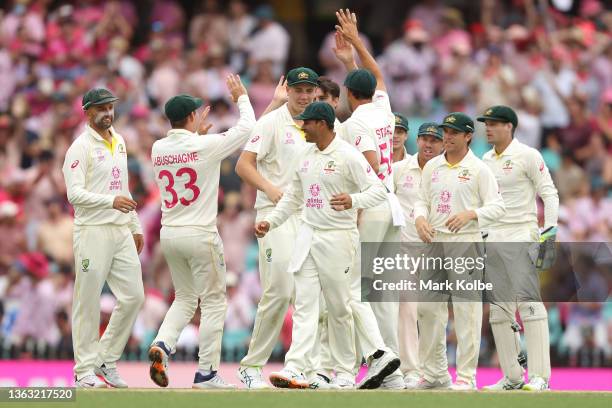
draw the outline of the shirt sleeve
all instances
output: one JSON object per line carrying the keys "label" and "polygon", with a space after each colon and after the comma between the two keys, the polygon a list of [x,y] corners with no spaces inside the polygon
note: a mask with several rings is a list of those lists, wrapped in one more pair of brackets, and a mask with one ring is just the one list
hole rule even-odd
{"label": "shirt sleeve", "polygon": [[136,234],[143,234],[143,233],[140,221],[138,215],[136,211],[132,211],[128,214],[130,215],[130,219],[128,223],[128,227],[133,235]]}
{"label": "shirt sleeve", "polygon": [[66,154],[62,170],[66,184],[68,201],[75,207],[91,209],[112,209],[115,196],[108,194],[100,194],[87,191],[85,186],[88,164],[88,153],[86,148],[80,143],[75,142],[71,145]]}
{"label": "shirt sleeve", "polygon": [[252,130],[250,137],[243,150],[252,152],[257,154],[257,160],[263,160],[270,152],[273,142],[274,136],[273,119],[269,114],[265,115],[256,122]]}
{"label": "shirt sleeve", "polygon": [[415,221],[418,217],[423,217],[428,221],[429,215],[429,210],[430,208],[429,201],[431,186],[431,182],[432,166],[429,166],[426,164],[423,169],[421,182],[417,198],[415,202],[414,209],[414,217]]}
{"label": "shirt sleeve", "polygon": [[364,124],[359,121],[348,119],[344,124],[344,131],[346,138],[347,142],[354,146],[362,153],[366,151],[376,151],[377,150],[372,139],[369,136],[368,128]]}
{"label": "shirt sleeve", "polygon": [[557,190],[553,182],[552,178],[540,152],[533,148],[531,158],[527,163],[527,175],[534,185],[537,193],[541,198],[544,204],[544,228],[556,226],[558,221],[559,205],[559,199]]}
{"label": "shirt sleeve", "polygon": [[385,201],[387,192],[385,187],[366,160],[362,155],[352,155],[347,158],[347,163],[349,170],[349,174],[354,184],[360,188],[360,193],[351,194],[352,204],[352,208],[369,208],[377,206]]}
{"label": "shirt sleeve", "polygon": [[499,220],[506,212],[504,202],[500,193],[498,184],[492,171],[486,164],[482,163],[478,176],[478,185],[479,195],[481,198],[482,205],[478,208],[475,211],[477,215],[479,226],[481,227]]}
{"label": "shirt sleeve", "polygon": [[[237,103],[240,115],[238,123],[227,131],[221,134],[206,135],[200,136],[205,144],[204,148],[208,151],[212,159],[220,161],[227,157],[245,143],[251,134],[256,122],[254,111],[247,95],[241,95],[238,99]],[[256,140],[255,144],[259,143]]]}
{"label": "shirt sleeve", "polygon": [[293,214],[295,214],[302,205],[304,200],[302,186],[298,171],[296,170],[294,173],[291,184],[281,199],[277,204],[272,212],[272,213],[264,219],[270,223],[270,229],[273,229],[281,225]]}
{"label": "shirt sleeve", "polygon": [[374,94],[372,100],[372,101],[377,107],[382,108],[392,113],[391,106],[388,94],[384,91],[380,90],[376,90]]}

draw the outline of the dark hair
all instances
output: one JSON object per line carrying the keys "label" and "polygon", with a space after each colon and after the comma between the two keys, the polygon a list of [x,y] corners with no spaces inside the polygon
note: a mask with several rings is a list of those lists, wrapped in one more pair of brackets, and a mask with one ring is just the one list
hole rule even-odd
{"label": "dark hair", "polygon": [[179,128],[183,128],[185,127],[187,123],[188,117],[185,118],[179,121],[173,122],[171,120],[171,127],[174,129]]}
{"label": "dark hair", "polygon": [[324,94],[328,94],[335,98],[340,98],[340,88],[338,84],[325,76],[322,76],[317,79],[318,86]]}
{"label": "dark hair", "polygon": [[370,93],[366,93],[348,88],[347,88],[349,93],[351,93],[354,97],[355,99],[362,100],[370,99],[372,98],[374,94],[374,90]]}

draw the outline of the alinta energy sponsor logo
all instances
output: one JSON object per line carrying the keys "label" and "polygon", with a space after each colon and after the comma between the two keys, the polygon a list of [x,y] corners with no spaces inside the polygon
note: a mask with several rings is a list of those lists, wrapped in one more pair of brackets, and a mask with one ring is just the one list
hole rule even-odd
{"label": "alinta energy sponsor logo", "polygon": [[320,186],[317,184],[311,184],[309,188],[309,190],[311,197],[306,200],[306,208],[322,209],[324,205],[323,200],[319,197],[320,193]]}

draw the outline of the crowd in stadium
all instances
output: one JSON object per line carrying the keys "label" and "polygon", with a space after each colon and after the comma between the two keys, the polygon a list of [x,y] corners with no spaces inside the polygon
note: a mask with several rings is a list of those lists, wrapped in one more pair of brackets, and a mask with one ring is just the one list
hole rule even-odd
{"label": "crowd in stadium", "polygon": [[[17,0],[6,2],[0,17],[0,357],[71,358],[71,308],[74,275],[71,208],[67,203],[61,167],[67,148],[86,123],[80,100],[85,91],[95,86],[105,86],[121,99],[115,106],[115,128],[127,142],[130,185],[145,235],[145,249],[141,255],[146,298],[124,356],[129,359],[143,359],[173,298],[172,281],[159,247],[160,203],[150,159],[151,145],[169,130],[161,108],[168,98],[182,92],[200,96],[211,106],[211,134],[225,130],[238,121],[223,81],[229,72],[241,73],[258,118],[272,99],[279,77],[295,64],[306,65],[341,84],[346,72],[333,53],[333,24],[327,25],[329,34],[314,44],[303,25],[307,1],[296,2],[298,11],[237,0],[226,2],[207,0],[191,10],[174,1],[154,0],[143,2],[89,0],[70,3],[45,0]],[[554,1],[521,0],[443,1],[429,0],[388,6],[401,20],[393,30],[374,26],[386,17],[383,10],[373,11],[375,2],[362,1],[352,7],[363,8],[360,30],[365,33],[385,74],[393,109],[408,115],[410,123],[409,153],[415,153],[414,129],[427,120],[439,121],[447,112],[462,111],[474,117],[489,105],[505,104],[514,107],[520,117],[516,138],[541,151],[553,176],[561,201],[558,237],[560,241],[611,242],[612,232],[612,12],[599,0],[582,0],[566,11]],[[241,182],[234,170],[239,151],[221,166],[219,232],[223,239],[227,266],[228,305],[222,360],[237,361],[246,353],[260,292],[257,265],[257,244],[253,234],[255,190]],[[553,365],[612,366],[612,306],[608,303],[548,303]],[[177,357],[192,361],[197,354],[198,312],[179,340]],[[336,0],[329,10],[320,1],[307,17],[324,28],[342,2]],[[495,350],[489,328],[484,324],[480,363],[496,365]],[[292,316],[288,313],[275,356],[279,361],[290,344]],[[101,301],[103,331],[115,302],[107,287]],[[471,148],[479,156],[489,149],[480,127]],[[312,46],[318,49],[318,58],[306,58],[298,52]],[[454,339],[450,336],[448,351],[453,361]]]}

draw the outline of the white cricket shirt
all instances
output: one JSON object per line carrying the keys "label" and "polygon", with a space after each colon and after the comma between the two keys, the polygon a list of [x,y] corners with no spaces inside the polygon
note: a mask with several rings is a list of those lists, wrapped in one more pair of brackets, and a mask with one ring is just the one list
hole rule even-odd
{"label": "white cricket shirt", "polygon": [[415,227],[414,207],[418,196],[421,182],[422,172],[418,162],[418,154],[410,155],[406,153],[403,160],[393,163],[393,177],[395,189],[395,193],[400,203],[406,219],[406,224],[404,228],[404,232],[411,241],[421,242]]}
{"label": "white cricket shirt", "polygon": [[468,149],[468,154],[458,163],[452,166],[448,163],[444,154],[432,158],[423,168],[420,192],[414,208],[415,221],[420,215],[424,217],[436,231],[451,234],[450,230],[444,225],[451,216],[464,211],[475,210],[479,219],[468,222],[457,234],[474,234],[479,233],[479,227],[489,225],[502,217],[505,213],[504,203],[494,176],[490,169]]}
{"label": "white cricket shirt", "polygon": [[387,93],[383,91],[377,90],[373,96],[372,102],[358,106],[353,112],[351,116],[343,124],[343,131],[348,142],[357,148],[360,152],[371,151],[375,151],[378,157],[379,163],[379,171],[378,176],[387,187],[389,191],[393,191],[392,166],[392,154],[393,146],[392,141],[395,124],[395,117],[392,113],[389,98]]}
{"label": "white cricket shirt", "polygon": [[559,202],[558,194],[548,169],[539,151],[520,142],[515,137],[504,151],[498,156],[493,148],[483,156],[484,163],[489,166],[496,178],[506,209],[506,214],[489,227],[513,224],[532,224],[532,227],[537,227],[537,215],[536,194],[541,197],[544,203],[544,210],[545,219],[544,228],[552,227],[557,225]]}
{"label": "white cricket shirt", "polygon": [[179,227],[190,226],[213,232],[216,231],[217,204],[221,161],[242,146],[250,134],[255,123],[255,115],[247,95],[241,95],[237,103],[240,113],[240,118],[236,126],[221,134],[199,135],[184,129],[171,129],[166,137],[155,142],[152,148],[152,159],[156,182],[160,190],[163,227]]}
{"label": "white cricket shirt", "polygon": [[133,234],[142,234],[141,226],[136,212],[132,211],[126,214],[112,208],[115,196],[123,196],[131,198],[128,186],[127,151],[124,139],[111,127],[112,143],[108,142],[87,124],[84,132],[76,138],[67,151],[62,169],[67,189],[67,198],[74,208],[74,222],[75,226],[100,225],[110,224],[122,226],[127,225]]}
{"label": "white cricket shirt", "polygon": [[[274,185],[285,192],[290,183],[296,165],[307,145],[303,131],[297,126],[290,113],[287,103],[277,109],[263,116],[258,120],[244,149],[257,154],[257,171]],[[274,203],[268,198],[264,192],[258,190],[255,205],[256,210],[274,207]]]}
{"label": "white cricket shirt", "polygon": [[[325,150],[320,151],[315,144],[310,144],[302,156],[297,167],[294,171],[291,185],[272,213],[265,218],[269,222],[272,228],[279,226],[291,215],[303,206],[301,218],[307,224],[314,228],[322,230],[355,229],[356,225],[358,208],[369,208],[380,204],[387,199],[385,187],[376,176],[364,157],[349,144],[336,136]],[[348,210],[336,211],[330,205],[331,196],[341,193],[351,194],[352,202],[352,208]]]}

